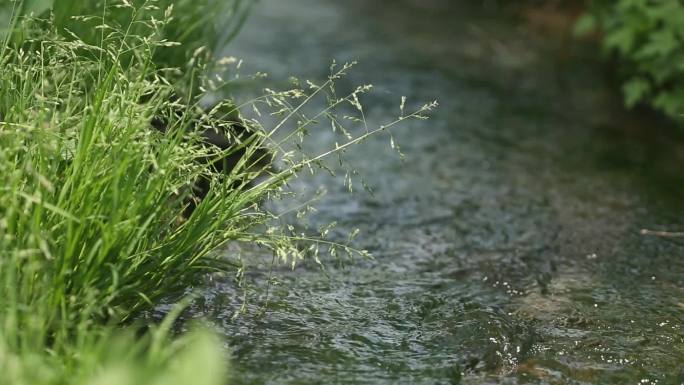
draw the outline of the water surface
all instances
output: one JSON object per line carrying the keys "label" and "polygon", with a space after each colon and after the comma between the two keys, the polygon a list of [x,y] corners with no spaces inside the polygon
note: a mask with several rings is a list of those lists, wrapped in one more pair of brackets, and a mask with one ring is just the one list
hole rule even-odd
{"label": "water surface", "polygon": [[[254,262],[248,279],[247,315],[232,317],[243,303],[243,293],[230,278],[214,280],[192,309],[193,316],[208,318],[220,328],[233,354],[233,382],[255,384],[351,383],[356,384],[569,384],[684,384],[684,247],[675,241],[639,235],[642,228],[681,230],[684,153],[671,132],[653,118],[624,113],[591,47],[565,45],[490,2],[391,0],[262,0],[239,38],[225,49],[227,54],[244,58],[246,69],[272,74],[263,86],[273,86],[290,75],[323,79],[331,61],[360,60],[348,83],[374,83],[376,96],[367,100],[369,121],[381,121],[396,115],[400,96],[407,95],[415,102],[439,99],[441,106],[432,119],[393,132],[407,158],[403,163],[389,147],[386,136],[369,141],[352,152],[353,164],[375,189],[374,197],[362,191],[350,196],[339,180],[323,176],[298,181],[299,188],[314,190],[323,183],[329,192],[311,219],[315,224],[337,221],[341,229],[362,229],[356,245],[374,252],[374,260],[356,260],[341,267],[329,261],[324,275],[313,263],[276,270],[277,282],[266,291],[269,263]],[[330,135],[313,135],[315,145],[330,146]],[[265,260],[256,250],[253,261]]]}

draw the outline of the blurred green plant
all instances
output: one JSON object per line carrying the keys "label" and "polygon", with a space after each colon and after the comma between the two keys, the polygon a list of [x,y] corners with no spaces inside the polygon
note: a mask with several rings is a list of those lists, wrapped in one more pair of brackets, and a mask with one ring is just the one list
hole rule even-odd
{"label": "blurred green plant", "polygon": [[672,117],[679,118],[684,112],[684,4],[679,0],[617,0],[595,0],[590,3],[588,11],[576,24],[576,33],[583,34],[596,31],[602,34],[602,43],[606,52],[616,56],[619,64],[618,71],[624,82],[622,88],[626,105],[632,107],[641,103],[648,105]]}
{"label": "blurred green plant", "polygon": [[113,326],[100,326],[90,325],[84,320],[82,324],[73,326],[78,331],[74,336],[75,341],[68,344],[54,344],[47,346],[34,339],[27,339],[20,329],[0,329],[0,385],[185,385],[189,384],[204,385],[221,385],[227,383],[229,371],[229,358],[215,334],[201,327],[195,327],[193,331],[175,338],[169,337],[170,325],[182,307],[178,307],[159,326],[152,326],[143,334],[136,335],[131,329],[126,330]]}
{"label": "blurred green plant", "polygon": [[[159,38],[169,43],[154,53],[154,62],[160,67],[185,68],[193,52],[201,47],[210,52],[221,48],[237,34],[256,0],[87,0],[0,0],[0,31],[7,35],[8,31],[13,31],[14,41],[22,41],[25,37],[26,31],[16,27],[15,22],[21,19],[14,16],[52,17],[52,23],[63,36],[68,37],[78,36],[78,39],[88,44],[97,46],[107,32],[115,29],[124,30],[131,36],[139,36],[146,33],[150,24],[139,22],[145,20],[165,20],[164,24],[157,23]],[[79,19],[80,23],[74,23],[74,19]]]}
{"label": "blurred green plant", "polygon": [[[402,98],[398,117],[376,128],[368,127],[360,99],[372,87],[362,86],[345,91],[337,83],[353,65],[331,65],[329,78],[319,84],[295,81],[284,91],[266,90],[266,94],[237,106],[227,99],[208,111],[199,107],[204,91],[218,93],[232,81],[221,78],[237,63],[233,57],[217,61],[222,70],[210,73],[202,49],[189,52],[185,71],[198,75],[183,78],[190,82],[198,80],[200,94],[180,100],[172,98],[176,84],[157,66],[157,51],[174,44],[165,28],[179,8],[157,9],[160,2],[146,1],[134,6],[123,0],[112,4],[116,22],[108,20],[109,8],[103,8],[103,16],[74,16],[66,27],[57,21],[18,16],[27,10],[46,7],[15,1],[11,14],[20,37],[13,30],[0,51],[0,253],[0,384],[189,384],[213,385],[224,382],[222,375],[209,375],[224,362],[217,343],[203,333],[176,340],[167,338],[171,316],[160,327],[162,331],[135,336],[134,330],[119,328],[166,297],[176,297],[216,270],[241,274],[241,266],[216,252],[230,242],[248,242],[268,251],[276,262],[293,264],[309,255],[318,261],[319,248],[330,255],[365,252],[325,239],[328,227],[309,237],[286,222],[291,209],[277,212],[267,202],[292,195],[286,184],[304,170],[325,169],[323,159],[334,154],[341,156],[346,149],[409,119],[424,119],[436,102],[406,112],[406,100]],[[302,149],[309,130],[325,121],[339,139],[334,147],[309,156]],[[254,133],[245,138],[234,131],[236,117],[245,109],[277,119],[270,129],[263,128],[257,119],[237,119]],[[187,216],[188,202],[194,199],[197,180],[207,181],[208,191]],[[228,172],[220,172],[214,164],[238,153]],[[205,140],[212,132],[231,144],[223,147],[211,145]],[[315,99],[325,106],[310,114],[303,111]],[[164,129],[154,129],[151,122],[163,113]],[[305,214],[311,208],[307,205],[293,210]],[[258,159],[267,147],[269,159]],[[83,31],[87,40],[82,40],[74,31]]]}

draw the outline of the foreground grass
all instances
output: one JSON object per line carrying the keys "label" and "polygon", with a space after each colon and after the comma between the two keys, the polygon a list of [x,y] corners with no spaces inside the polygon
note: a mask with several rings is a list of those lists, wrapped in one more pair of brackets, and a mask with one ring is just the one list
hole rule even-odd
{"label": "foreground grass", "polygon": [[[14,330],[6,330],[11,336],[4,333],[0,335],[0,384],[15,385],[60,384],[89,385],[175,385],[195,384],[204,385],[218,385],[226,382],[228,358],[222,350],[220,341],[208,331],[197,331],[174,340],[170,340],[165,330],[157,329],[140,337],[113,327],[94,327],[90,325],[77,331],[75,339],[69,343],[27,346],[22,337],[17,338]],[[18,342],[22,346],[11,346]]]}
{"label": "foreground grass", "polygon": [[[161,298],[194,283],[203,272],[224,268],[219,260],[209,257],[211,251],[235,236],[235,231],[249,221],[240,214],[247,202],[235,194],[217,194],[242,177],[240,172],[222,181],[195,159],[221,155],[201,144],[198,137],[184,133],[182,121],[168,123],[175,133],[163,135],[150,129],[150,119],[161,110],[172,89],[157,72],[152,57],[163,40],[159,36],[156,41],[152,24],[148,36],[134,36],[117,29],[110,30],[99,47],[75,39],[67,40],[42,22],[31,22],[21,45],[5,47],[0,58],[0,196],[0,368],[0,384],[77,384],[222,383],[225,358],[218,343],[204,332],[171,341],[164,326],[136,337],[133,329],[124,332],[117,326]],[[192,191],[190,183],[200,177],[216,179],[216,194],[210,194],[190,219],[181,215]],[[144,95],[150,101],[141,104]]]}
{"label": "foreground grass", "polygon": [[[141,7],[128,7],[128,23],[107,24],[106,11],[99,20],[101,35],[97,43],[67,35],[55,21],[26,21],[7,39],[0,56],[0,273],[0,384],[218,384],[224,381],[225,354],[210,333],[200,331],[175,339],[168,336],[173,314],[162,324],[140,333],[132,324],[137,314],[197,283],[207,273],[232,269],[215,251],[230,242],[251,242],[261,245],[280,261],[292,263],[308,255],[318,256],[319,245],[327,252],[355,252],[352,248],[293,232],[279,224],[282,214],[269,211],[264,202],[281,197],[290,178],[321,164],[322,160],[408,119],[419,118],[435,105],[427,105],[405,115],[403,100],[399,118],[376,129],[368,129],[358,97],[371,87],[359,87],[340,97],[333,84],[350,66],[333,67],[326,83],[278,92],[270,91],[248,105],[257,111],[270,108],[279,121],[268,131],[252,120],[244,120],[255,134],[241,138],[234,118],[240,110],[228,100],[207,111],[198,108],[201,95],[172,99],[179,89],[191,90],[220,89],[230,84],[204,79],[197,74],[208,73],[201,48],[189,55],[188,75],[169,79],[158,59],[164,49],[178,46],[163,33],[173,14],[171,9],[164,10],[162,19],[146,13],[148,1]],[[331,149],[309,156],[298,149],[308,129],[326,119],[344,140]],[[214,131],[234,142],[228,149],[206,145],[201,133]],[[196,201],[193,186],[200,179],[212,187],[188,217],[187,204]],[[327,101],[327,107],[307,118],[302,108],[316,97]],[[208,165],[239,153],[243,154],[226,173]],[[150,121],[162,114],[166,123],[164,132],[151,128]],[[335,111],[343,107],[346,115],[338,116]],[[189,84],[179,85],[177,79],[187,79]],[[98,18],[84,17],[86,24]]]}

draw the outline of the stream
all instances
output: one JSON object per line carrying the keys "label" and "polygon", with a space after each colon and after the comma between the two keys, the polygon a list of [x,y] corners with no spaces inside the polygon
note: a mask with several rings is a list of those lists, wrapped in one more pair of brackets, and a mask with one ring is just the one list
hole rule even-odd
{"label": "stream", "polygon": [[[189,317],[206,319],[218,328],[232,354],[231,371],[234,384],[684,384],[684,241],[640,234],[641,229],[682,231],[684,210],[681,136],[653,117],[625,112],[595,48],[581,42],[563,46],[551,33],[543,33],[493,1],[407,0],[262,0],[256,5],[240,36],[226,47],[224,54],[243,58],[245,71],[269,73],[259,87],[275,87],[290,75],[324,80],[331,62],[360,61],[344,81],[353,84],[374,83],[375,91],[365,102],[370,123],[385,121],[398,114],[399,99],[405,94],[414,105],[437,99],[441,104],[429,120],[413,122],[392,132],[406,158],[402,161],[382,134],[352,149],[347,158],[374,189],[373,195],[359,189],[350,195],[340,179],[323,174],[297,179],[298,188],[311,192],[323,185],[327,190],[310,219],[314,225],[337,221],[339,231],[361,230],[353,245],[370,250],[374,259],[324,260],[325,272],[312,261],[277,268],[268,286],[270,257],[255,258],[246,279],[247,297],[230,277],[211,279],[191,308]],[[330,147],[330,134],[312,134],[313,144]],[[245,314],[234,316],[244,304]]]}

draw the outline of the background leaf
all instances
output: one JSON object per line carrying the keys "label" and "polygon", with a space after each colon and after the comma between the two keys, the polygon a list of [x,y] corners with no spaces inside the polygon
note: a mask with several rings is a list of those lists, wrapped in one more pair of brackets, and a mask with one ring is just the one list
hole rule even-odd
{"label": "background leaf", "polygon": [[52,8],[53,4],[54,4],[54,0],[24,0],[22,13],[26,15],[33,13],[35,15],[39,15]]}

